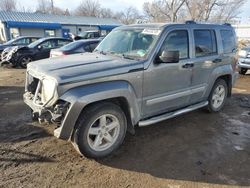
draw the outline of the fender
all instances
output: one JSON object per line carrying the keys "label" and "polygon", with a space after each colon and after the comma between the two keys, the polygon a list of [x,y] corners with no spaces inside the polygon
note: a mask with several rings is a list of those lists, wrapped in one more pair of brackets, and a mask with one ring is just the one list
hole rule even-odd
{"label": "fender", "polygon": [[123,97],[127,102],[129,107],[129,111],[131,119],[132,125],[136,125],[139,121],[140,117],[140,100],[138,100],[133,88],[128,82],[124,81],[112,81],[108,82],[100,83],[95,84],[87,85],[71,89],[59,98],[70,103],[70,107],[68,110],[60,127],[54,131],[54,135],[59,138],[66,140],[70,138],[74,128],[76,122],[82,110],[89,104],[100,101],[119,97]]}
{"label": "fender", "polygon": [[224,76],[229,75],[231,80],[230,79],[230,84],[228,89],[230,90],[229,95],[230,93],[232,88],[232,84],[234,83],[235,76],[231,76],[234,75],[234,71],[233,71],[232,67],[227,64],[228,65],[222,65],[214,69],[212,73],[211,74],[208,86],[210,86],[207,89],[205,96],[207,98],[209,96],[212,89],[216,80],[220,77]]}

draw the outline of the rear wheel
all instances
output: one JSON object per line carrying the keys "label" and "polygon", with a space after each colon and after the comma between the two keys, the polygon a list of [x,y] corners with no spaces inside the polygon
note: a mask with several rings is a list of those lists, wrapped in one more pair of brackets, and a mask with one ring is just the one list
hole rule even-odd
{"label": "rear wheel", "polygon": [[248,69],[244,68],[240,68],[239,73],[243,75],[245,75],[247,73]]}
{"label": "rear wheel", "polygon": [[228,87],[226,81],[222,79],[218,79],[215,83],[209,97],[208,103],[209,102],[208,106],[208,110],[211,112],[216,112],[220,111],[223,107],[225,103],[227,97],[228,91]]}
{"label": "rear wheel", "polygon": [[125,137],[127,126],[127,122],[126,117],[124,113],[120,107],[112,103],[101,103],[91,107],[84,111],[77,123],[77,127],[73,136],[73,145],[81,155],[85,155],[86,157],[95,158],[100,158],[105,157],[115,151],[122,143]]}
{"label": "rear wheel", "polygon": [[18,64],[21,66],[19,67],[26,68],[27,68],[27,64],[33,61],[32,57],[28,56],[24,56],[20,58],[19,57]]}

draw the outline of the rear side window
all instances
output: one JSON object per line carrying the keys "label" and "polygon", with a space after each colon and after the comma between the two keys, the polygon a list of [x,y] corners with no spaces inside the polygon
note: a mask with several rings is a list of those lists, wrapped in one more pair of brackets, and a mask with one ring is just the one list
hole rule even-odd
{"label": "rear side window", "polygon": [[184,59],[189,57],[189,52],[188,54],[189,47],[188,36],[188,32],[185,30],[177,30],[169,33],[164,42],[160,52],[161,54],[163,50],[172,51],[179,51],[180,55],[180,59]]}
{"label": "rear side window", "polygon": [[60,47],[65,45],[71,42],[67,40],[60,40],[59,38],[58,43],[59,48]]}
{"label": "rear side window", "polygon": [[236,48],[236,42],[233,32],[230,30],[221,30],[220,32],[222,40],[223,48],[224,53],[232,53]]}
{"label": "rear side window", "polygon": [[194,30],[195,49],[195,53],[196,57],[207,56],[212,55],[216,53],[217,53],[217,47],[216,43],[215,32],[211,30]]}

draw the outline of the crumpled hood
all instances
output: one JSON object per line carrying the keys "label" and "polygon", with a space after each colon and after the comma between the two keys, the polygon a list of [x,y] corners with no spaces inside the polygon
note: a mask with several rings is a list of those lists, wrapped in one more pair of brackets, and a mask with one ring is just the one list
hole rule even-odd
{"label": "crumpled hood", "polygon": [[55,78],[59,84],[63,84],[71,82],[75,82],[110,76],[118,74],[126,73],[134,69],[143,68],[143,63],[133,60],[129,60],[117,57],[99,54],[100,53],[83,53],[79,54],[47,59],[42,60],[33,62],[28,65],[27,72],[34,72],[37,74],[48,76]]}

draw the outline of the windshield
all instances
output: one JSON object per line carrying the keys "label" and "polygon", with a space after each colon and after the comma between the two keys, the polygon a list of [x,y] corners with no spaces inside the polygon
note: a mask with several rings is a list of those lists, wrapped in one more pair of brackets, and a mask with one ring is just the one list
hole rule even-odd
{"label": "windshield", "polygon": [[31,43],[31,44],[28,45],[29,48],[33,48],[40,44],[40,43],[44,41],[44,39],[38,39],[40,40],[36,40],[36,41]]}
{"label": "windshield", "polygon": [[17,40],[19,39],[17,38],[13,39],[8,41],[9,42],[4,43],[5,45],[9,45],[16,41]]}
{"label": "windshield", "polygon": [[81,46],[83,43],[82,41],[74,41],[76,42],[72,42],[60,48],[63,52],[64,51],[72,50]]}
{"label": "windshield", "polygon": [[153,48],[161,32],[161,30],[157,29],[136,29],[133,28],[129,29],[120,29],[112,31],[109,35],[104,38],[102,42],[98,45],[95,51],[97,51],[103,54],[112,54],[120,56],[124,58],[133,59],[138,59],[142,60],[147,58],[147,56],[152,48]]}

